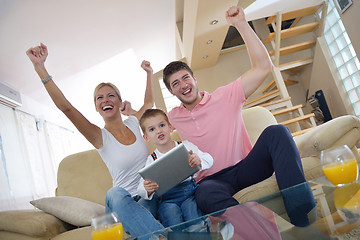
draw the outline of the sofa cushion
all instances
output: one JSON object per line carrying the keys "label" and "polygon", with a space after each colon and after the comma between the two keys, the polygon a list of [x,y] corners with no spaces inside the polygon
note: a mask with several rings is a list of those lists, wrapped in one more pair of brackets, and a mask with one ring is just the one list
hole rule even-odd
{"label": "sofa cushion", "polygon": [[55,236],[63,232],[73,228],[73,227],[53,216],[44,212],[36,210],[15,210],[9,211],[1,212],[0,217],[0,231],[9,232],[17,233],[22,234],[33,237],[47,237],[47,238]]}
{"label": "sofa cushion", "polygon": [[36,207],[48,213],[53,215],[62,220],[75,226],[89,226],[91,223],[91,219],[94,217],[105,213],[105,207],[99,204],[95,203],[85,200],[73,197],[65,196],[60,196],[56,197],[49,197],[31,201],[30,203]]}
{"label": "sofa cushion", "polygon": [[10,232],[4,231],[0,231],[0,239],[3,240],[49,240],[49,237],[34,237],[22,234]]}
{"label": "sofa cushion", "polygon": [[320,159],[316,157],[305,157],[307,158],[302,158],[302,163],[305,177],[307,181],[320,177],[324,175],[320,161]]}

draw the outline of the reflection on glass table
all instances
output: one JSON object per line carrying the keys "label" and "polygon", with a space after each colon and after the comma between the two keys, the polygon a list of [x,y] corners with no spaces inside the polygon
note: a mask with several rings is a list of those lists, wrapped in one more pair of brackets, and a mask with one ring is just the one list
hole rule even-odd
{"label": "reflection on glass table", "polygon": [[[281,194],[281,191],[232,207],[180,224],[153,233],[138,237],[137,239],[167,239],[171,240],[192,239],[196,240],[209,239],[257,239],[304,239],[308,240],[317,239],[354,239],[346,236],[358,236],[360,240],[360,183],[355,182],[341,187],[337,187],[332,184],[324,177],[309,181],[317,204],[318,213],[308,217],[312,224],[306,227],[297,227],[291,224],[286,212]],[[303,188],[302,184],[290,188],[293,191]],[[206,227],[198,225],[205,221]]]}

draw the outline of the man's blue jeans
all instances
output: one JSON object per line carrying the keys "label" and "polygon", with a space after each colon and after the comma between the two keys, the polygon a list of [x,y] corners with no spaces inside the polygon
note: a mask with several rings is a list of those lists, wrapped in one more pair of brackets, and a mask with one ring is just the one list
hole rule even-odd
{"label": "man's blue jeans", "polygon": [[202,214],[195,201],[194,194],[197,186],[194,180],[188,180],[190,181],[183,182],[177,185],[160,197],[160,201],[158,211],[158,216],[161,223],[166,227],[167,227],[200,217]]}
{"label": "man's blue jeans", "polygon": [[120,187],[113,187],[107,192],[106,199],[106,212],[116,212],[120,219],[126,232],[127,232],[133,237],[143,235],[155,231],[159,230],[164,228],[155,218],[152,213],[156,214],[158,199],[156,198],[150,201],[148,200],[143,200],[136,197],[131,197],[128,191]]}
{"label": "man's blue jeans", "polygon": [[287,212],[293,224],[297,226],[305,226],[309,224],[307,215],[313,208],[316,212],[316,203],[309,184],[304,184],[295,191],[289,190],[285,190],[291,187],[306,182],[303,171],[301,159],[295,143],[288,129],[282,125],[273,125],[266,128],[259,137],[253,148],[245,158],[233,166],[224,169],[199,181],[199,186],[195,194],[196,201],[200,209],[206,214],[218,211],[233,206],[238,205],[238,201],[232,195],[243,189],[271,177],[275,171],[275,173],[279,189],[284,191],[281,192]]}

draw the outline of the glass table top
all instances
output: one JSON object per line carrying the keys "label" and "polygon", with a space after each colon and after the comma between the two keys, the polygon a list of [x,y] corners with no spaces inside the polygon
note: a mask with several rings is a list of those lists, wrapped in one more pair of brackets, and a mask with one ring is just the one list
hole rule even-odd
{"label": "glass table top", "polygon": [[[169,227],[161,231],[151,233],[137,238],[138,239],[174,239],[178,240],[187,239],[191,240],[214,239],[222,239],[226,240],[231,239],[294,239],[360,239],[360,183],[357,182],[340,187],[336,187],[329,182],[325,177],[320,177],[309,182],[315,199],[317,204],[317,214],[308,215],[312,223],[306,227],[297,227],[291,224],[286,212],[282,197],[280,192],[276,192],[251,201],[234,206],[193,220]],[[303,184],[291,187],[292,190],[300,189]]]}

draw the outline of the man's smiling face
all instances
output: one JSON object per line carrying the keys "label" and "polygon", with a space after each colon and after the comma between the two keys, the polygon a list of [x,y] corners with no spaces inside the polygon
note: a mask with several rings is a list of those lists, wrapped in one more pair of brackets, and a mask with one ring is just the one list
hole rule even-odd
{"label": "man's smiling face", "polygon": [[170,88],[170,92],[178,98],[185,106],[187,105],[191,105],[195,103],[199,96],[198,88],[196,84],[196,79],[186,70],[181,70],[171,75],[168,79]]}

